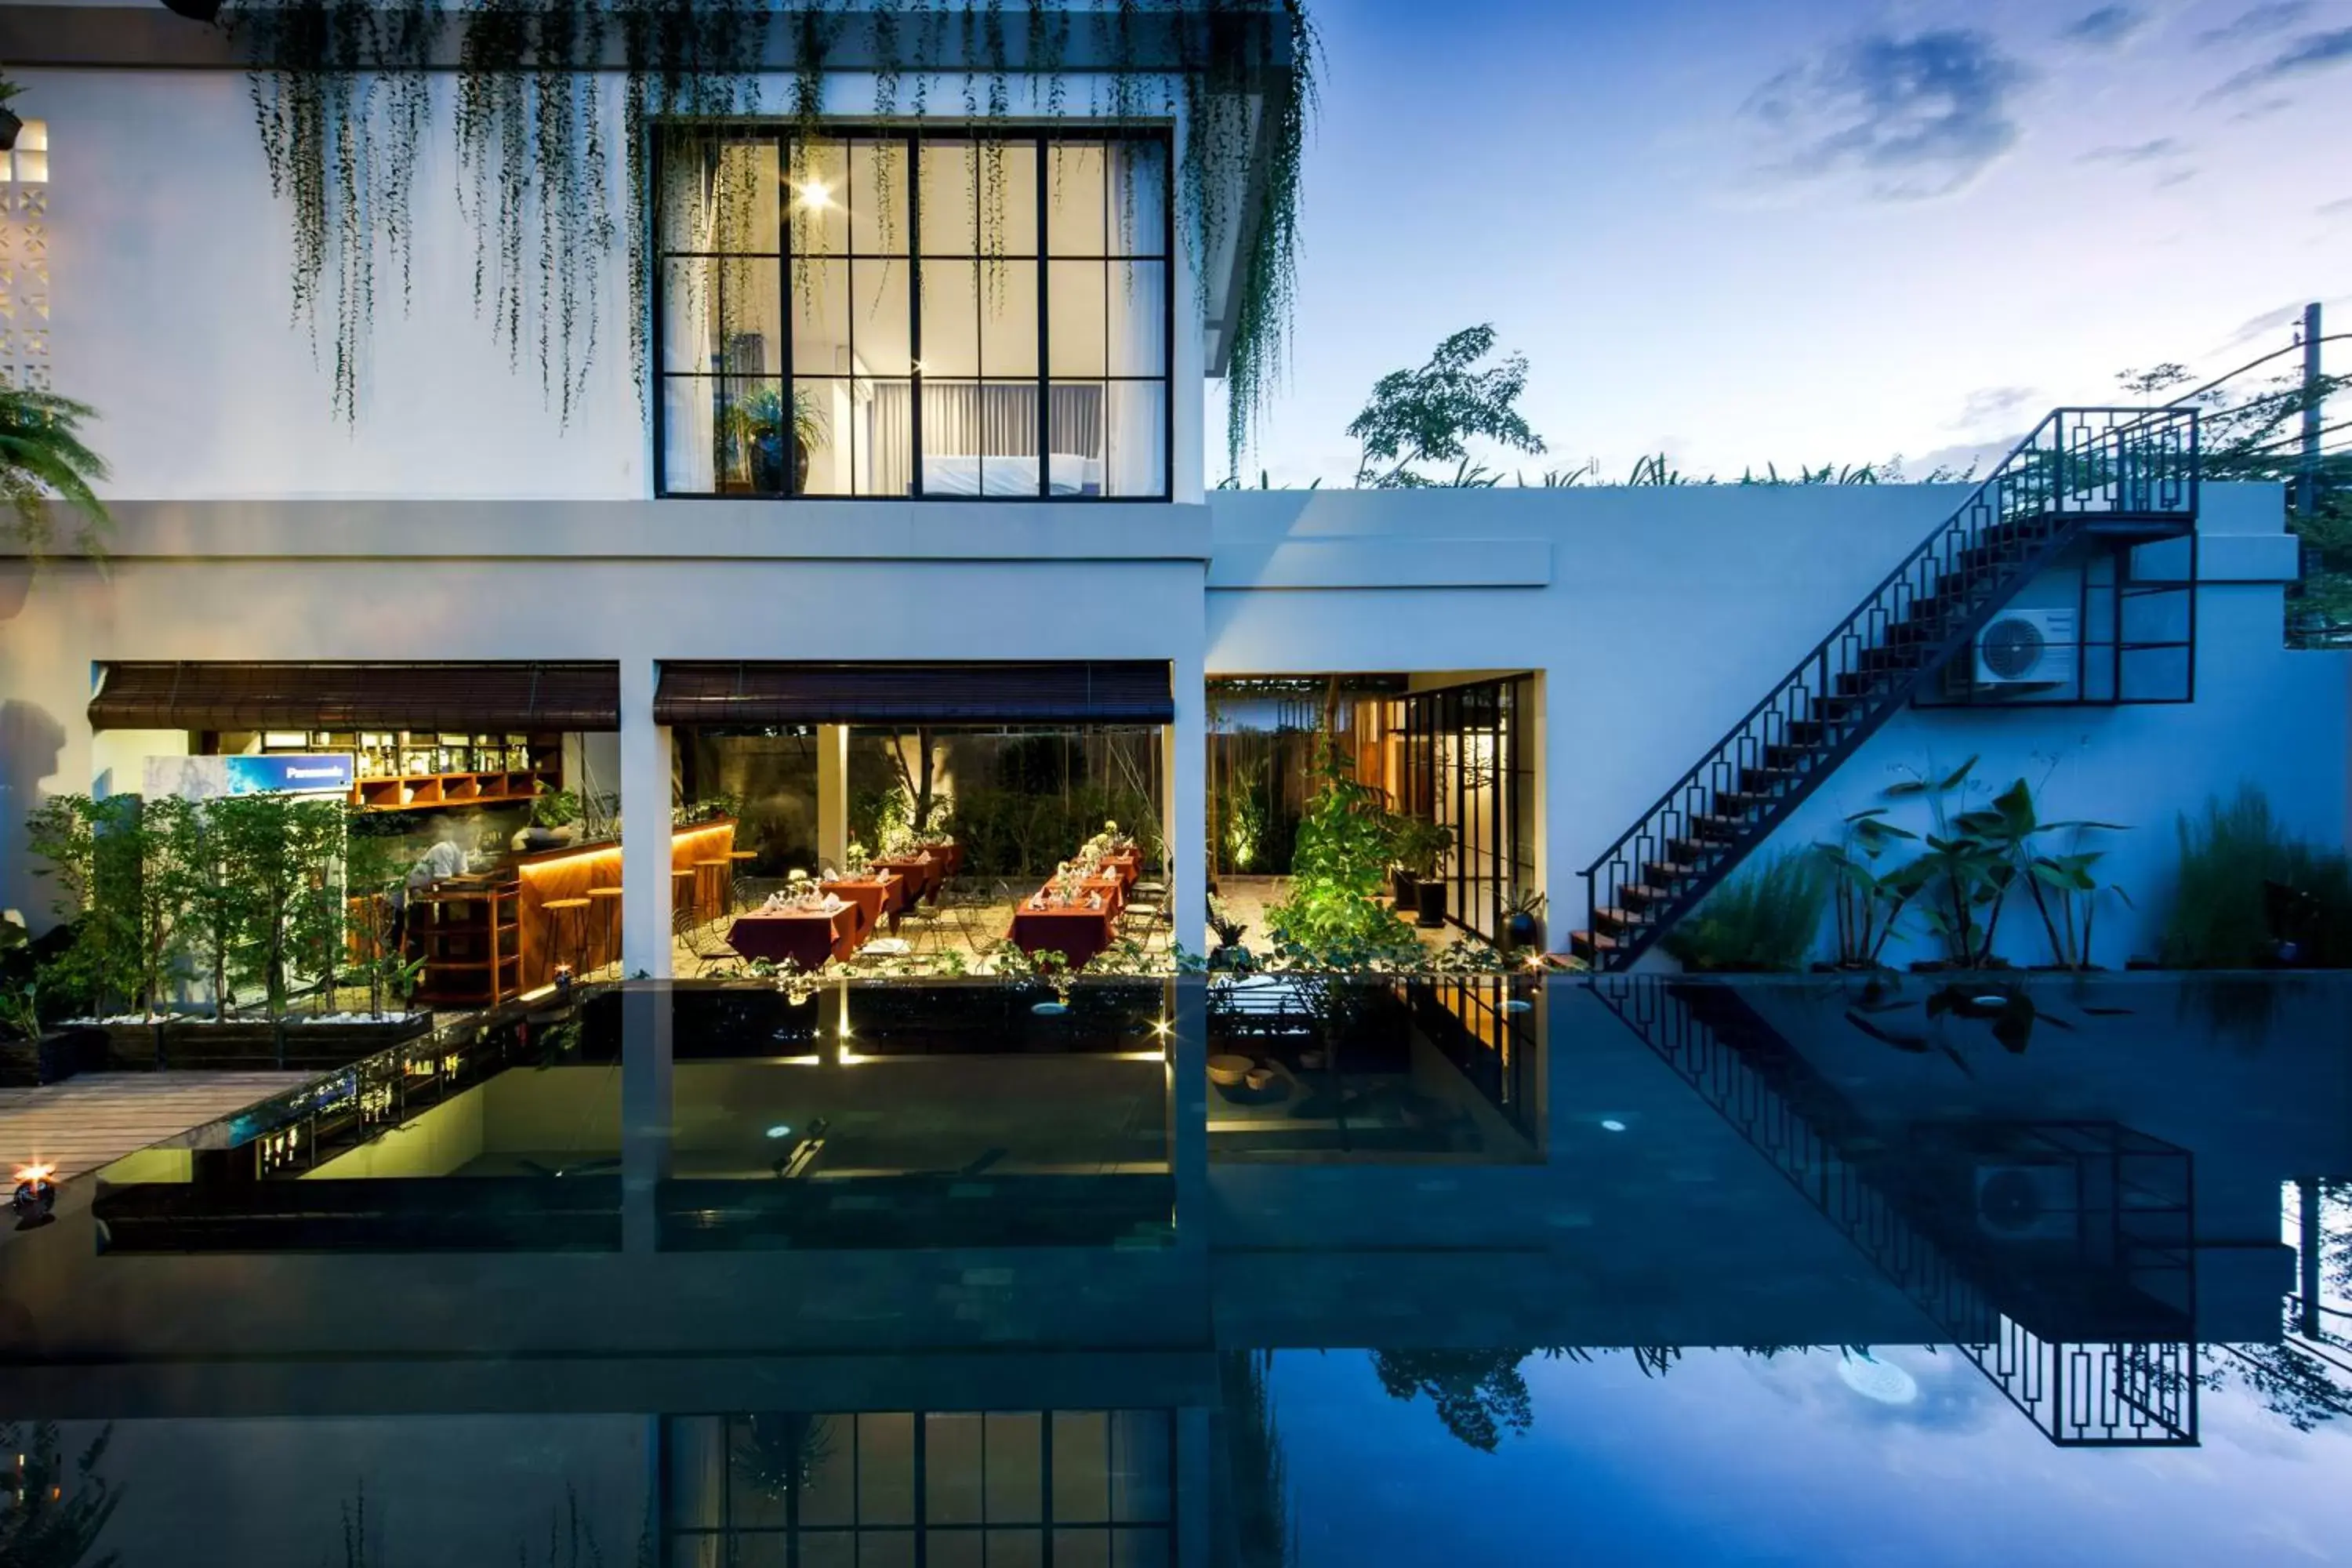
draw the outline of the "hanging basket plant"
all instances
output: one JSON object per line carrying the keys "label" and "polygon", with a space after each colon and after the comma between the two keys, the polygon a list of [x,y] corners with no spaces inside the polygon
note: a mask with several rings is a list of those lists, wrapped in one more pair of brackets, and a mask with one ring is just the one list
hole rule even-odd
{"label": "hanging basket plant", "polygon": [[[816,0],[780,12],[751,0],[475,0],[451,13],[432,0],[249,0],[223,13],[248,60],[252,101],[275,195],[288,207],[294,244],[293,310],[331,350],[334,411],[357,420],[380,255],[398,272],[404,310],[409,302],[415,171],[442,111],[454,124],[460,204],[475,236],[474,305],[515,365],[534,360],[548,405],[566,425],[580,409],[599,350],[608,268],[618,251],[627,269],[627,326],[638,396],[648,395],[656,184],[725,163],[712,154],[734,123],[780,108],[761,89],[772,78],[785,115],[810,132],[828,112],[897,123],[929,113],[935,81],[960,82],[962,115],[979,130],[982,199],[1002,214],[1007,159],[988,127],[1071,111],[1072,12],[1048,0],[1010,15],[1003,0]],[[1301,0],[1121,0],[1085,16],[1109,58],[1086,73],[1088,115],[1117,121],[1183,118],[1178,200],[1195,266],[1238,240],[1229,365],[1229,448],[1236,465],[1280,374],[1296,285],[1299,179],[1314,100],[1315,36]],[[854,106],[828,91],[852,72],[872,85],[870,101]],[[436,92],[435,74],[448,74],[450,17],[462,18],[452,86]],[[1249,211],[1231,213],[1219,195],[1250,190]],[[854,21],[863,47],[847,65],[842,46]],[[904,174],[875,159],[877,185]],[[184,16],[208,0],[172,0]]]}

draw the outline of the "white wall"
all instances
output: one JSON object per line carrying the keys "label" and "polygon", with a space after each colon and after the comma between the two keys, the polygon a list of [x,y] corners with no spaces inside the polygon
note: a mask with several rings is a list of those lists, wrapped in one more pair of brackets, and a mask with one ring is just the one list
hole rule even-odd
{"label": "white wall", "polygon": [[[1547,884],[1559,931],[1582,923],[1582,870],[1969,493],[1965,488],[1884,486],[1396,492],[1217,492],[1211,497],[1214,540],[1209,601],[1210,673],[1532,668],[1547,674]],[[1786,845],[1827,837],[1840,814],[1871,805],[1901,767],[1981,756],[1978,775],[1997,788],[2021,775],[2042,787],[2051,814],[2133,824],[2114,840],[2105,873],[2137,900],[2138,912],[2109,910],[2100,957],[2110,963],[2148,948],[2174,853],[2173,819],[2246,779],[2261,784],[2290,827],[2325,845],[2346,843],[2347,697],[2352,655],[2284,650],[2280,579],[2294,567],[2274,486],[2205,487],[2196,703],[2078,710],[1907,710],[1873,738],[1777,836]],[[2040,960],[2041,937],[2029,914],[2004,928],[2021,959]]]}
{"label": "white wall", "polygon": [[[448,78],[436,79],[436,134],[421,153],[412,197],[416,229],[409,304],[388,247],[379,250],[360,420],[347,427],[331,409],[334,311],[330,292],[317,338],[291,318],[292,248],[287,208],[273,199],[245,77],[227,71],[26,71],[51,133],[52,338],[58,388],[100,411],[92,443],[112,464],[109,498],[468,497],[634,499],[653,493],[648,424],[632,379],[625,263],[617,246],[602,279],[595,365],[568,429],[546,399],[533,350],[513,363],[474,306],[475,231],[460,212]],[[1176,428],[1170,461],[1178,501],[1199,500],[1202,469],[1202,332],[1179,331],[1171,372]],[[847,76],[827,84],[828,106],[870,113],[871,82]],[[1191,266],[1175,265],[1179,323],[1200,312]],[[929,99],[935,118],[961,114],[961,78],[940,83]],[[620,86],[606,82],[606,113],[617,123]],[[536,233],[529,225],[526,268],[535,271]],[[784,85],[767,83],[780,111]],[[617,153],[610,184],[622,189]]]}

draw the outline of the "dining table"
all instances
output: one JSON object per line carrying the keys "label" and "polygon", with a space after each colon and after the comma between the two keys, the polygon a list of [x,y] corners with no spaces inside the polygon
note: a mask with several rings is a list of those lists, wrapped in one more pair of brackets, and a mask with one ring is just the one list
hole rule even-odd
{"label": "dining table", "polygon": [[907,905],[908,879],[898,872],[885,870],[870,877],[833,879],[821,884],[824,891],[859,905],[864,911],[866,926],[869,931],[887,921],[893,933],[898,929],[900,916]]}
{"label": "dining table", "polygon": [[1055,900],[1050,891],[1043,890],[1024,900],[1015,909],[1009,933],[1010,940],[1025,952],[1059,952],[1072,970],[1079,969],[1114,943],[1114,917],[1108,901],[1083,895],[1081,903],[1065,903]]}
{"label": "dining table", "polygon": [[914,854],[877,858],[870,862],[872,868],[896,872],[906,879],[907,887],[902,909],[909,908],[927,898],[936,903],[938,893],[944,880],[946,860],[929,851],[920,851]]}
{"label": "dining table", "polygon": [[830,959],[846,960],[856,952],[872,929],[861,904],[844,899],[830,909],[822,907],[749,913],[735,918],[727,940],[737,953],[747,959],[781,963],[790,960],[804,970],[815,971]]}

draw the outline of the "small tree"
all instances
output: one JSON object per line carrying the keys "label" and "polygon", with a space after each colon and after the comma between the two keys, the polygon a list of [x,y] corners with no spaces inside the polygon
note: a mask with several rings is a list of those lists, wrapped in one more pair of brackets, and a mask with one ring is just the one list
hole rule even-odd
{"label": "small tree", "polygon": [[371,1015],[383,1016],[388,994],[404,1004],[407,988],[419,966],[409,962],[398,940],[395,900],[402,893],[407,868],[395,840],[371,831],[374,825],[359,808],[346,808],[344,870],[348,937],[354,974],[367,985]]}
{"label": "small tree", "polygon": [[110,1425],[76,1458],[66,1458],[58,1427],[52,1423],[0,1422],[0,1445],[17,1458],[11,1500],[0,1509],[0,1563],[33,1568],[110,1568],[121,1560],[115,1552],[91,1555],[121,1498],[99,1469],[113,1431]]}
{"label": "small tree", "polygon": [[[1475,436],[1526,453],[1541,454],[1546,446],[1515,406],[1525,387],[1529,366],[1524,355],[1511,353],[1494,364],[1480,364],[1494,352],[1496,335],[1492,324],[1481,324],[1447,336],[1421,368],[1392,372],[1377,381],[1367,405],[1345,432],[1361,444],[1357,486],[1380,489],[1492,485],[1495,479],[1471,463],[1465,440]],[[1415,470],[1415,463],[1455,463],[1452,479],[1433,479]]]}
{"label": "small tree", "polygon": [[192,839],[184,824],[197,809],[194,803],[171,795],[139,804],[135,815],[135,849],[139,865],[134,936],[141,999],[150,1017],[161,1009],[173,973],[187,945],[186,923],[194,900],[192,880],[182,859]]}
{"label": "small tree", "polygon": [[338,803],[268,795],[227,797],[211,803],[208,812],[231,870],[245,890],[238,910],[242,940],[229,958],[237,978],[257,982],[263,989],[268,1015],[274,1023],[284,1017],[294,977],[307,967],[331,982],[344,922],[333,875],[343,847],[343,807]]}
{"label": "small tree", "polygon": [[226,1020],[232,1000],[230,960],[245,929],[249,889],[242,879],[230,827],[218,809],[220,802],[192,803],[168,825],[173,840],[171,855],[182,880],[184,940],[210,984],[215,1022]]}
{"label": "small tree", "polygon": [[51,908],[60,921],[72,923],[73,940],[52,973],[53,978],[87,995],[91,1008],[100,1016],[135,1001],[140,983],[138,888],[139,880],[138,803],[134,796],[113,796],[100,801],[81,794],[50,797],[26,817],[27,844],[33,855],[47,862],[57,894]]}

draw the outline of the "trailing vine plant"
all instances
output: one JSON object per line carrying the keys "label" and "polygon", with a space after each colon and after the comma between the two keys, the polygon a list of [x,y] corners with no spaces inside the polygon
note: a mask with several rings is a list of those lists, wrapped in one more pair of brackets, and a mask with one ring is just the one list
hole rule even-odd
{"label": "trailing vine plant", "polygon": [[[458,203],[475,235],[474,303],[515,365],[535,358],[545,397],[565,425],[578,410],[599,348],[604,269],[616,247],[626,255],[630,348],[639,397],[649,395],[655,217],[666,197],[690,197],[711,222],[747,216],[761,192],[743,161],[722,155],[730,126],[763,111],[762,75],[781,75],[798,160],[821,125],[828,80],[853,68],[872,79],[871,116],[886,125],[925,117],[934,78],[960,75],[963,116],[975,127],[984,267],[1001,291],[1007,144],[996,130],[1027,112],[1058,120],[1068,110],[1073,14],[1054,0],[1035,0],[1015,25],[1002,0],[811,0],[780,13],[761,0],[464,0],[461,13],[429,0],[245,0],[223,14],[248,60],[250,94],[273,192],[289,212],[294,316],[331,342],[334,413],[357,420],[381,245],[410,304],[415,173],[439,103],[434,74],[455,71],[447,96],[457,147]],[[1238,292],[1229,345],[1228,451],[1236,468],[1281,374],[1295,291],[1303,150],[1316,108],[1317,39],[1303,0],[1114,0],[1083,13],[1105,32],[1110,59],[1089,74],[1091,112],[1125,122],[1181,116],[1186,128],[1174,173],[1194,268],[1232,248]],[[619,75],[621,203],[613,201],[609,76]],[[881,211],[891,211],[892,184],[915,173],[878,156],[870,171]],[[869,31],[873,58],[835,63],[845,26],[854,18]],[[1255,194],[1249,210],[1234,214],[1215,198],[1237,187]],[[1034,91],[1016,103],[1014,47]],[[453,59],[443,28],[453,14],[465,18]],[[1134,224],[1132,190],[1118,215],[1123,234]],[[1173,40],[1173,56],[1152,54],[1153,39]]]}

